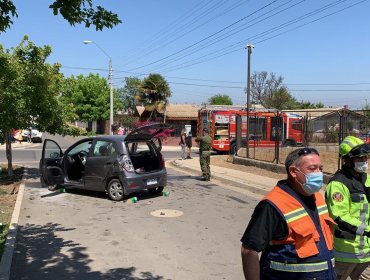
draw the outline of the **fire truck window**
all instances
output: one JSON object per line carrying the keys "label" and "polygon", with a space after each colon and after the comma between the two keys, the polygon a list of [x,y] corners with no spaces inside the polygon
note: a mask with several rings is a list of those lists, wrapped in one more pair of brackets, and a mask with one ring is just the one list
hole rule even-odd
{"label": "fire truck window", "polygon": [[249,131],[249,136],[251,140],[266,140],[267,130],[267,123],[266,118],[250,118],[249,121],[250,130]]}
{"label": "fire truck window", "polygon": [[302,129],[302,122],[293,122],[292,125],[292,129],[299,130],[301,131]]}

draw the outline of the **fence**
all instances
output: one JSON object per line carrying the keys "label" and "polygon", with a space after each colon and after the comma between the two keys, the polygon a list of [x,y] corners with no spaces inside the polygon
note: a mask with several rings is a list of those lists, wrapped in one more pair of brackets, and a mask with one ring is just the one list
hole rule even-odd
{"label": "fence", "polygon": [[[356,136],[362,139],[366,142],[370,143],[370,110],[350,110],[344,107],[340,109],[323,110],[323,109],[295,111],[293,113],[301,116],[301,130],[300,128],[301,141],[296,141],[297,138],[290,141],[288,130],[293,128],[291,124],[282,117],[284,114],[294,114],[290,111],[276,112],[276,117],[279,121],[274,124],[267,120],[261,120],[258,124],[258,120],[253,120],[254,124],[250,125],[249,138],[249,149],[247,149],[246,142],[246,136],[239,132],[243,130],[243,121],[237,122],[237,136],[238,150],[237,155],[243,157],[247,157],[247,151],[249,154],[249,158],[283,165],[287,155],[298,146],[313,147],[319,151],[324,167],[324,172],[334,174],[341,164],[338,149],[339,144],[346,136],[351,135]],[[264,135],[265,139],[255,137],[255,135]],[[240,137],[245,139],[240,140]]]}

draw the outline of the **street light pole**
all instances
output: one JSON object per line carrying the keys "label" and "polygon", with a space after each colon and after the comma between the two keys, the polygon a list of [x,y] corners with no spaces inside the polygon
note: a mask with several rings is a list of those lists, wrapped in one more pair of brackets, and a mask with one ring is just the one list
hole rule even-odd
{"label": "street light pole", "polygon": [[110,94],[110,113],[109,130],[109,134],[112,135],[113,133],[112,129],[113,123],[113,101],[114,103],[113,96],[113,75],[112,60],[110,56],[96,43],[94,41],[88,40],[84,40],[83,42],[84,44],[88,44],[92,43],[93,44],[101,50],[109,59],[109,74],[108,79]]}
{"label": "street light pole", "polygon": [[109,62],[109,80],[110,98],[110,115],[109,130],[109,134],[112,135],[113,133],[112,129],[113,123],[113,101],[114,103],[113,96],[113,76],[112,61],[110,57]]}
{"label": "street light pole", "polygon": [[250,111],[250,66],[252,49],[255,47],[251,44],[247,44],[246,48],[248,51],[248,69],[247,88],[247,136],[246,134],[247,142],[246,152],[246,156],[248,159],[250,155],[249,152],[249,123],[250,115],[249,117]]}

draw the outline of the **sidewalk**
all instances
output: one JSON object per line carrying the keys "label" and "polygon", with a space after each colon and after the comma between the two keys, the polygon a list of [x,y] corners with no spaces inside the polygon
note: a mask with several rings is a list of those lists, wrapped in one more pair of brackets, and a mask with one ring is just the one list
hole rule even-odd
{"label": "sidewalk", "polygon": [[[36,147],[40,146],[40,143],[29,143],[25,141],[24,141],[20,143],[18,141],[16,142],[11,144],[12,149],[20,149],[25,148]],[[5,150],[6,148],[6,144],[4,143],[5,144],[0,144],[0,150]]]}
{"label": "sidewalk", "polygon": [[[220,183],[239,188],[244,189],[251,192],[256,194],[263,195],[270,191],[277,183],[277,179],[271,178],[244,172],[237,169],[239,165],[235,164],[235,169],[211,165],[211,181],[214,180],[219,181]],[[169,165],[181,171],[185,171],[193,174],[196,176],[202,176],[198,158],[193,158],[195,159],[177,160],[169,161]]]}

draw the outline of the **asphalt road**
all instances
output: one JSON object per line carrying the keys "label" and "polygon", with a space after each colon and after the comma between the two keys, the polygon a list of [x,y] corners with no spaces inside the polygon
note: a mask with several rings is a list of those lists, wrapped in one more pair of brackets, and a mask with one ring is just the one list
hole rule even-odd
{"label": "asphalt road", "polygon": [[[12,149],[13,164],[20,165],[32,168],[38,168],[40,159],[42,151],[43,143],[35,143],[29,144],[23,143]],[[62,150],[64,150],[82,138],[80,137],[74,137],[68,136],[64,137],[60,135],[51,135],[44,132],[43,139],[51,139],[57,142],[61,146]],[[176,159],[180,157],[180,148],[179,151],[164,151],[162,152],[164,156],[165,160]],[[5,148],[5,145],[3,145],[0,150],[0,163],[7,163]],[[195,157],[198,155],[193,152],[193,156]]]}
{"label": "asphalt road", "polygon": [[[40,187],[39,179],[35,176],[27,180],[19,221],[19,232],[15,248],[10,280],[69,279],[159,279],[173,279],[177,280],[202,279],[243,279],[242,272],[239,241],[258,199],[228,189],[211,182],[200,181],[195,177],[168,168],[168,185],[165,189],[170,192],[169,196],[152,196],[145,192],[137,194],[138,202],[133,203],[128,200],[124,202],[112,202],[104,194],[73,190],[69,190],[65,193],[49,191]],[[38,173],[36,169],[29,169],[30,174]],[[155,216],[150,213],[157,211]]]}

